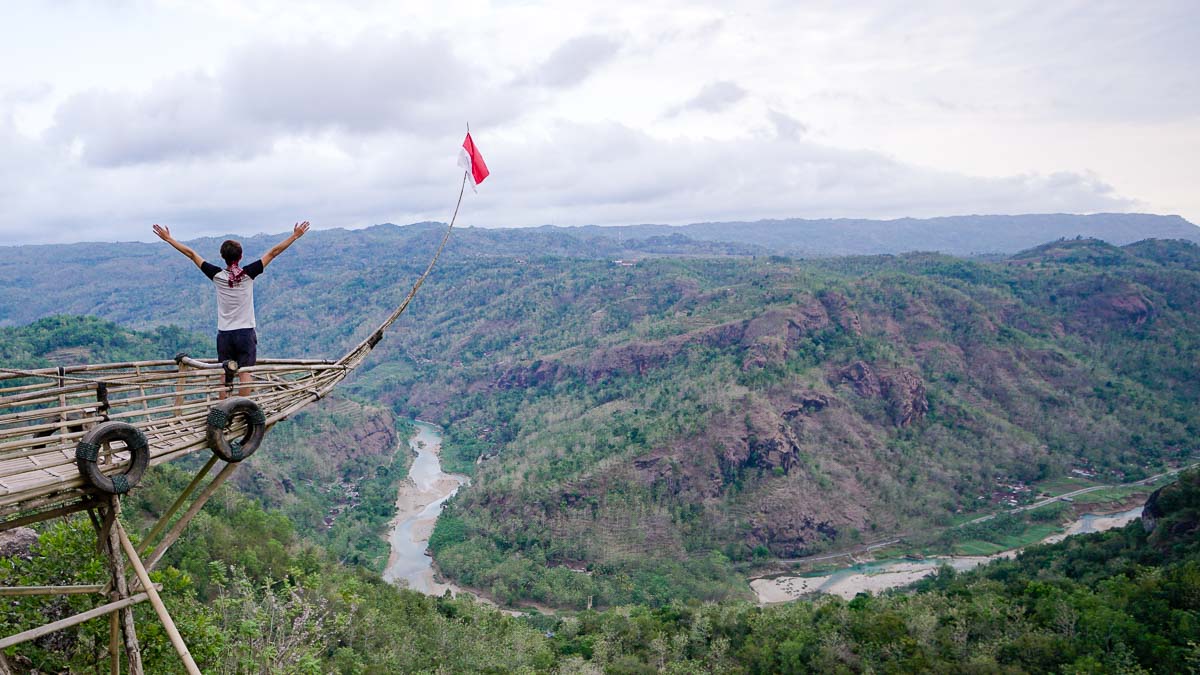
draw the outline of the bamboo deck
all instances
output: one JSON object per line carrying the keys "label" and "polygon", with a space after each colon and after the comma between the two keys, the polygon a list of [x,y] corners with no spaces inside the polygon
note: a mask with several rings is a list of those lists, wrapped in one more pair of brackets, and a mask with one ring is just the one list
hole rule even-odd
{"label": "bamboo deck", "polygon": [[[337,361],[268,359],[246,368],[178,355],[175,359],[22,370],[0,367],[0,531],[87,510],[97,533],[98,550],[106,557],[112,578],[110,585],[0,587],[0,596],[94,592],[110,596],[110,602],[79,614],[0,639],[0,674],[11,672],[2,650],[106,614],[110,620],[109,653],[112,673],[120,673],[119,643],[123,640],[130,674],[142,675],[143,670],[131,606],[144,600],[151,603],[188,673],[201,673],[148,575],[191,520],[239,465],[233,456],[202,490],[199,486],[219,459],[214,453],[145,537],[139,553],[120,523],[120,495],[101,493],[80,472],[81,461],[94,475],[93,464],[106,476],[125,472],[132,458],[120,440],[103,446],[96,457],[94,444],[77,461],[76,450],[87,431],[108,420],[134,425],[147,439],[150,467],[198,452],[210,452],[208,433],[209,411],[223,395],[240,395],[245,389],[264,415],[266,429],[326,395],[365,359],[411,302],[443,252],[458,214],[467,179],[465,171],[453,217],[432,259],[399,306],[369,336]],[[236,391],[223,384],[228,370],[250,375],[249,384],[234,378]],[[245,430],[245,414],[241,414],[226,433],[240,436]],[[135,571],[137,584],[127,581],[123,555]],[[189,507],[167,528],[187,499],[194,496]],[[134,435],[104,435],[99,438],[130,438]]]}
{"label": "bamboo deck", "polygon": [[[154,361],[55,368],[0,374],[0,520],[0,529],[5,529],[11,515],[32,511],[40,512],[95,495],[76,467],[75,446],[88,428],[105,420],[119,420],[133,425],[143,432],[150,444],[151,466],[206,450],[206,415],[223,390],[224,371],[218,363],[188,359],[184,362]],[[270,426],[325,395],[345,377],[351,367],[348,363],[304,360],[264,360],[258,365],[241,370],[251,375],[250,396],[261,408]],[[123,473],[130,458],[123,447],[113,447],[99,459],[104,474]]]}

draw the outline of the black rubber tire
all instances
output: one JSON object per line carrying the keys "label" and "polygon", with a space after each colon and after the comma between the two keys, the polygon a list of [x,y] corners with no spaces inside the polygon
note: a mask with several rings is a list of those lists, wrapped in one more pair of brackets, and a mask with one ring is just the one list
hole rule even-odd
{"label": "black rubber tire", "polygon": [[[139,483],[149,465],[150,457],[149,444],[144,434],[132,425],[117,421],[108,421],[95,426],[82,437],[76,447],[76,462],[82,476],[93,486],[103,492],[110,494],[123,494]],[[123,442],[131,456],[124,472],[108,475],[102,473],[97,463],[99,451],[103,444],[116,441]]]}
{"label": "black rubber tire", "polygon": [[[227,462],[234,463],[242,461],[254,453],[260,446],[266,430],[266,422],[265,417],[259,406],[248,398],[236,397],[219,402],[210,409],[207,420],[207,440],[209,446],[217,456]],[[247,428],[243,438],[233,440],[227,439],[224,433],[231,425],[238,414],[245,417]]]}

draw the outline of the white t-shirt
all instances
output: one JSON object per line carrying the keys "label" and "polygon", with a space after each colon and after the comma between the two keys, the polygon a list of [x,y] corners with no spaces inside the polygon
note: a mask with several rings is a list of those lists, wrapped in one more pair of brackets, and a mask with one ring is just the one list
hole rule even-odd
{"label": "white t-shirt", "polygon": [[265,270],[261,260],[257,260],[242,268],[245,274],[236,284],[231,285],[228,271],[206,261],[202,263],[201,270],[213,282],[217,292],[218,331],[229,331],[256,327],[253,288],[254,279]]}

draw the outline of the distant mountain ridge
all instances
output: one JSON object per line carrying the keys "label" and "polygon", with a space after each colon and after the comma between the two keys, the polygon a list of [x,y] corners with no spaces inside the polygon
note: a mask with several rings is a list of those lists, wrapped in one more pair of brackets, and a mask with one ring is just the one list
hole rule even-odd
{"label": "distant mountain ridge", "polygon": [[[1094,238],[1119,246],[1147,239],[1200,241],[1200,228],[1179,217],[1142,214],[970,216],[884,221],[842,219],[707,223],[678,226],[658,225],[504,228],[460,227],[449,241],[446,260],[510,257],[530,260],[547,257],[606,260],[664,257],[751,257],[755,256],[822,257],[932,251],[962,256],[1014,254],[1057,239]],[[83,243],[0,247],[0,326],[22,325],[55,313],[94,315],[144,329],[163,324],[157,308],[174,304],[181,296],[189,299],[170,321],[191,330],[209,333],[214,310],[209,290],[197,281],[197,272],[160,242]],[[313,275],[328,276],[333,283],[364,283],[376,289],[391,286],[386,280],[358,281],[367,269],[376,269],[391,278],[410,278],[421,271],[441,239],[445,224],[426,222],[400,226],[386,223],[352,231],[339,228],[316,230],[274,265],[272,270],[302,269],[300,287]],[[258,234],[239,237],[251,260],[279,241],[283,234]],[[187,240],[201,255],[214,260],[223,236]],[[268,298],[275,284],[272,273],[257,284]],[[281,290],[296,291],[295,284]],[[334,306],[321,311],[341,311]]]}
{"label": "distant mountain ridge", "polygon": [[890,220],[846,219],[793,219],[746,222],[709,222],[678,226],[652,224],[610,227],[552,228],[556,230],[575,229],[589,236],[618,237],[626,239],[644,239],[674,234],[702,241],[719,241],[754,245],[778,254],[800,256],[861,255],[890,254],[914,251],[930,251],[967,256],[1014,253],[1055,239],[1080,237],[1100,239],[1116,245],[1123,245],[1146,239],[1179,239],[1200,242],[1200,228],[1181,217],[1144,214],[1105,213],[1088,215],[1067,214],[969,215],[923,219],[907,218]]}

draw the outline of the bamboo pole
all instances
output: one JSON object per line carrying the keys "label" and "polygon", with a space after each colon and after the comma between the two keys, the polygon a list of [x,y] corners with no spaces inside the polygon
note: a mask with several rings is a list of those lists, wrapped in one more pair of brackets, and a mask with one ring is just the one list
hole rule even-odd
{"label": "bamboo pole", "polygon": [[0,639],[0,649],[5,649],[78,624],[130,606],[149,599],[149,594],[145,592],[136,595],[103,605],[76,615]]}
{"label": "bamboo pole", "polygon": [[[6,521],[0,522],[0,532],[15,528],[74,513],[95,506],[95,503],[90,501],[82,501],[82,502],[59,507],[45,512],[36,513]],[[28,509],[22,506],[21,511]]]}
{"label": "bamboo pole", "polygon": [[184,385],[187,379],[187,370],[188,366],[181,362],[178,365],[178,373],[175,390],[177,394],[175,400],[176,409],[173,413],[177,416],[181,412],[180,408],[184,402]]}
{"label": "bamboo pole", "polygon": [[[89,509],[87,512],[90,520],[97,533],[97,543],[100,555],[109,553],[110,579],[101,591],[113,599],[119,599],[120,595],[112,591],[116,581],[115,570],[119,568],[111,554],[113,549],[110,534],[100,522],[94,509]],[[120,612],[109,613],[109,643],[108,647],[110,664],[110,675],[120,675],[120,652],[119,645],[121,640],[120,619]]]}
{"label": "bamboo pole", "polygon": [[119,650],[120,634],[120,625],[119,616],[116,612],[109,615],[110,624],[109,647],[110,669],[111,675],[120,675],[120,654]]}
{"label": "bamboo pole", "polygon": [[59,595],[99,593],[105,589],[105,585],[93,585],[49,586],[24,586],[0,587],[0,596]]}
{"label": "bamboo pole", "polygon": [[[31,406],[35,402],[50,402],[56,400],[59,393],[52,389],[48,391],[44,386],[38,389],[39,390],[0,397],[0,406],[8,406],[14,403],[20,403]],[[93,382],[86,383],[80,382],[72,385],[67,385],[61,388],[63,393],[75,393],[94,390],[97,384]]]}
{"label": "bamboo pole", "polygon": [[[54,445],[48,448],[47,437],[33,437],[0,443],[0,454],[5,460],[18,459],[39,454],[48,454],[56,451],[67,441],[81,438],[86,432],[80,431],[56,436]],[[80,423],[97,422],[102,420],[98,417],[94,417],[79,421]],[[52,428],[56,425],[48,425]]]}
{"label": "bamboo pole", "polygon": [[148,573],[118,519],[114,524],[114,528],[126,553],[133,565],[135,571],[170,639],[181,659],[189,675],[201,675],[200,671],[193,660],[187,647],[174,624],[166,608],[150,580]]}
{"label": "bamboo pole", "polygon": [[230,477],[240,464],[234,463],[227,463],[212,481],[201,492],[193,503],[158,545],[146,562],[147,569],[153,570],[168,548],[175,542],[192,519],[226,479]]}
{"label": "bamboo pole", "polygon": [[[79,409],[79,404],[65,404],[65,405],[47,408],[41,408],[16,412],[0,415],[0,424],[9,424],[7,423],[21,424],[21,426],[16,426],[10,430],[25,429],[23,423],[32,419],[36,419],[44,417],[48,419],[63,412],[71,412]],[[11,429],[5,429],[6,432]]]}
{"label": "bamboo pole", "polygon": [[202,480],[209,472],[219,458],[214,454],[196,475],[190,483],[180,494],[175,501],[153,527],[151,531],[144,539],[139,553],[144,555],[151,543],[161,532],[165,527],[167,523],[174,515],[188,496],[192,493]]}
{"label": "bamboo pole", "polygon": [[[115,588],[114,597],[126,598],[130,595],[124,572],[124,564],[117,529],[117,523],[120,505],[118,496],[112,496],[109,501],[109,506],[105,513],[105,526],[107,550],[110,569],[110,582]],[[123,608],[121,614],[125,649],[130,675],[143,675],[143,667],[140,654],[140,646],[137,638],[135,620],[132,608]],[[152,593],[154,589],[147,589],[146,594]]]}

